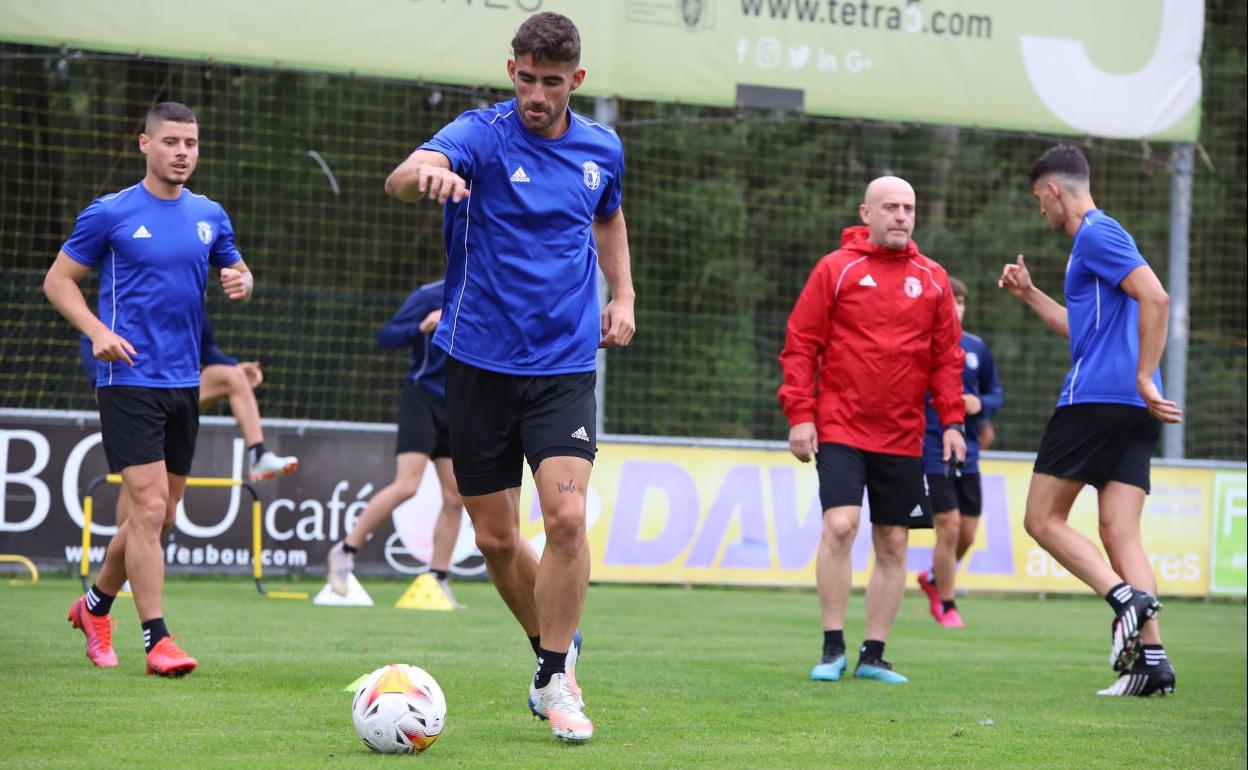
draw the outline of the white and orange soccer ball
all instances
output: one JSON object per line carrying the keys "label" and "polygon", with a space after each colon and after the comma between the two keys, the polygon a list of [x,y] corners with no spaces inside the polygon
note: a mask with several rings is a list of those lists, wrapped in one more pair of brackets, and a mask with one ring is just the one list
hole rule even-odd
{"label": "white and orange soccer ball", "polygon": [[446,715],[446,700],[437,682],[424,669],[406,664],[392,664],[378,669],[367,676],[355,693],[352,710],[354,726],[359,737],[374,752],[386,754],[419,754],[429,747],[442,732]]}

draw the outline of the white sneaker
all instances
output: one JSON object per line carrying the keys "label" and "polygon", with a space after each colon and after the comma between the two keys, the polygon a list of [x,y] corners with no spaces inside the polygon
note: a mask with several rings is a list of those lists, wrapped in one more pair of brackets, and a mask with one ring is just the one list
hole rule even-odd
{"label": "white sneaker", "polygon": [[343,547],[344,542],[340,541],[329,550],[327,562],[328,567],[327,576],[332,589],[337,595],[344,596],[348,594],[348,581],[353,571],[354,563],[353,554],[346,552]]}
{"label": "white sneaker", "polygon": [[564,674],[554,674],[546,687],[536,690],[540,710],[543,717],[549,721],[553,735],[561,741],[578,743],[590,740],[593,734],[593,724],[586,716],[572,691],[568,676]]}
{"label": "white sneaker", "polygon": [[249,475],[250,480],[257,481],[275,478],[279,475],[289,475],[298,469],[298,459],[293,456],[285,457],[279,456],[270,451],[266,451],[256,462],[251,465]]}
{"label": "white sneaker", "polygon": [[[581,690],[577,684],[575,676],[575,669],[583,643],[582,635],[578,628],[575,634],[565,660],[565,669],[573,695],[579,708],[583,710],[585,706]],[[531,677],[529,690],[528,703],[531,713],[544,720],[548,717],[540,710],[538,692]]]}

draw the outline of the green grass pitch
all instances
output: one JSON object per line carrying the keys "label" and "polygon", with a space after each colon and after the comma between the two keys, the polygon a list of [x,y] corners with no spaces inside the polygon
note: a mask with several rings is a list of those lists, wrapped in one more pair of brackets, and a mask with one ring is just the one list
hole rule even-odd
{"label": "green grass pitch", "polygon": [[[200,660],[200,670],[179,681],[144,676],[141,636],[132,601],[119,599],[114,609],[119,669],[95,670],[83,654],[83,637],[64,620],[78,585],[68,577],[52,577],[32,586],[0,586],[0,768],[370,768],[406,766],[453,768],[828,768],[1245,767],[1246,605],[1170,600],[1162,612],[1163,630],[1179,679],[1175,697],[1146,699],[1100,698],[1094,692],[1114,680],[1107,664],[1110,610],[1096,598],[967,597],[959,602],[968,627],[959,631],[937,627],[914,592],[904,602],[886,655],[911,684],[808,681],[820,644],[816,597],[812,591],[592,586],[582,627],[587,641],[578,674],[597,733],[588,746],[561,746],[527,710],[524,697],[534,663],[524,637],[488,583],[455,584],[466,611],[437,613],[393,609],[405,582],[365,581],[378,605],[372,608],[329,608],[259,597],[246,579],[170,579],[165,614],[185,649]],[[440,682],[449,704],[446,730],[428,752],[418,758],[373,756],[353,734],[347,683],[390,661],[424,666]],[[851,598],[847,637],[856,645],[862,628],[863,597]],[[320,584],[305,581],[291,587],[315,592]]]}

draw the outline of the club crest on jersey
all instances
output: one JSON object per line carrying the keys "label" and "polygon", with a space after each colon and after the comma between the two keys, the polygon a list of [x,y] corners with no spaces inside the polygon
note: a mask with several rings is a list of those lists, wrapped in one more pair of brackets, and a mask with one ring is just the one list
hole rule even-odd
{"label": "club crest on jersey", "polygon": [[584,182],[590,190],[597,190],[601,181],[599,166],[593,161],[588,161],[583,164],[583,176]]}
{"label": "club crest on jersey", "polygon": [[916,277],[912,276],[905,277],[904,290],[908,297],[917,298],[922,294],[922,285],[920,280]]}
{"label": "club crest on jersey", "polygon": [[201,220],[197,224],[197,234],[202,243],[206,245],[211,243],[213,235],[212,227],[210,223]]}
{"label": "club crest on jersey", "polygon": [[966,366],[971,369],[977,370],[979,367],[979,361],[977,353],[973,352],[967,352],[965,359]]}

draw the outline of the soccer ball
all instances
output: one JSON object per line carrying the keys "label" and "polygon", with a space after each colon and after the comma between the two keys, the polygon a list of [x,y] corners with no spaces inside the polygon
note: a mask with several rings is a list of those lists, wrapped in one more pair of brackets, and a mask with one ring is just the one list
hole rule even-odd
{"label": "soccer ball", "polygon": [[420,754],[435,741],[443,729],[446,713],[445,698],[437,682],[421,668],[405,664],[391,664],[370,673],[355,693],[352,710],[355,730],[364,743],[375,752],[386,754]]}

